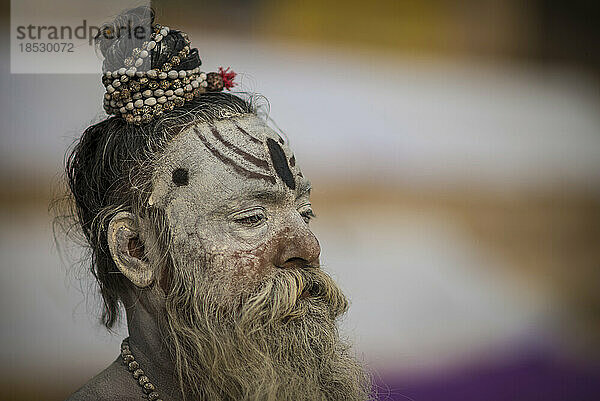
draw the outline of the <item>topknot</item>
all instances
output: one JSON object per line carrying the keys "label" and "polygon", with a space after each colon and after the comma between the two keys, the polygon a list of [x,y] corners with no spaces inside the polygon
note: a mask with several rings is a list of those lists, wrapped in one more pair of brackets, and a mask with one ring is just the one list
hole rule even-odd
{"label": "topknot", "polygon": [[123,64],[125,59],[131,55],[134,48],[141,46],[143,42],[149,40],[152,32],[152,26],[154,25],[155,13],[151,7],[145,6],[135,8],[125,11],[117,16],[112,22],[105,23],[95,37],[95,44],[101,52],[104,58],[103,71],[111,71],[120,68]]}
{"label": "topknot", "polygon": [[193,48],[187,34],[183,32],[154,22],[155,14],[151,7],[143,6],[123,12],[112,22],[104,25],[95,38],[98,47],[104,56],[102,82],[106,89],[103,102],[105,111],[110,115],[121,115],[128,123],[141,124],[146,123],[198,97],[205,92],[218,92],[225,88],[229,90],[234,86],[233,79],[236,73],[221,68],[218,73],[210,73],[210,81],[207,74],[200,70],[201,61],[197,49]]}
{"label": "topknot", "polygon": [[[120,14],[111,22],[104,24],[95,38],[96,45],[104,57],[103,72],[117,70],[125,65],[128,58],[132,58],[135,49],[140,48],[151,40],[151,33],[156,30],[155,19],[155,11],[146,5],[125,11]],[[186,34],[173,28],[151,52],[150,57],[150,64],[146,63],[141,69],[160,69],[182,50],[186,45]],[[173,66],[175,70],[190,70],[201,65],[198,50],[194,48],[189,53],[177,66]]]}

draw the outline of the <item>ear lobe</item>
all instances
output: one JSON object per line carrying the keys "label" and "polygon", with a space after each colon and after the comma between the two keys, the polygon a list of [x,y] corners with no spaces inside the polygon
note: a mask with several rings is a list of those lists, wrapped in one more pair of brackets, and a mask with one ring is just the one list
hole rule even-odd
{"label": "ear lobe", "polygon": [[150,286],[154,280],[154,272],[148,262],[144,255],[143,246],[139,238],[139,232],[134,215],[128,212],[118,212],[111,220],[108,226],[107,237],[109,247],[112,258],[119,270],[136,286],[142,288]]}

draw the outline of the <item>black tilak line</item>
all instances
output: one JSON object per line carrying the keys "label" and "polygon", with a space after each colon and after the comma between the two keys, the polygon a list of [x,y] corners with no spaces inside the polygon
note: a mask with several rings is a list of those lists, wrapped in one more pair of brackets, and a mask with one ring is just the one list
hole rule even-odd
{"label": "black tilak line", "polygon": [[288,165],[285,153],[281,146],[277,142],[270,138],[267,139],[267,144],[269,151],[275,170],[277,174],[282,180],[286,186],[293,190],[297,187],[292,173]]}
{"label": "black tilak line", "polygon": [[258,158],[252,155],[237,147],[233,144],[225,139],[219,132],[215,126],[211,126],[211,131],[215,138],[217,139],[227,147],[242,157],[247,161],[253,164],[258,167],[269,171],[269,166],[267,161]]}
{"label": "black tilak line", "polygon": [[236,164],[233,160],[222,154],[216,149],[208,142],[196,127],[194,130],[196,134],[203,143],[208,150],[216,157],[224,163],[230,165],[238,173],[249,178],[262,179],[274,185],[276,181],[274,177],[265,175],[258,173],[250,171]]}
{"label": "black tilak line", "polygon": [[249,137],[249,139],[255,143],[262,145],[264,144],[261,141],[254,137],[245,130],[238,125],[238,124],[234,122],[234,124],[238,130],[244,134]]}

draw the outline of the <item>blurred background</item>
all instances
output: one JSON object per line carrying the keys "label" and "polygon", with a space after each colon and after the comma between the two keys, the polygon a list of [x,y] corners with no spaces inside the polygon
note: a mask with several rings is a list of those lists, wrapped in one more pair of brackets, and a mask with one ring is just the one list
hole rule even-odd
{"label": "blurred background", "polygon": [[[200,50],[206,72],[228,65],[238,72],[239,89],[263,94],[270,102],[270,115],[286,134],[306,175],[313,181],[314,230],[321,241],[323,265],[339,282],[353,303],[342,327],[372,372],[381,400],[449,401],[454,400],[600,400],[600,44],[595,1],[399,1],[265,0],[216,2],[171,0],[153,2],[160,23],[185,30]],[[66,150],[87,126],[103,117],[100,74],[10,74],[9,54],[10,2],[3,0],[0,48],[0,385],[3,400],[62,400],[115,359],[126,327],[109,334],[98,322],[99,299],[90,276],[71,258],[62,259],[53,239],[49,202],[61,191],[62,162]],[[76,256],[80,250],[73,244],[62,251]]]}

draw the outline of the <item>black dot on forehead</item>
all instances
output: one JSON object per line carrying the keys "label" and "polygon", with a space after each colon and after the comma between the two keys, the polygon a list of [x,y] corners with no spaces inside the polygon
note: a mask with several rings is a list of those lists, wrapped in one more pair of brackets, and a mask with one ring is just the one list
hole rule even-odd
{"label": "black dot on forehead", "polygon": [[275,170],[277,174],[282,180],[288,188],[294,190],[296,186],[294,178],[292,173],[287,162],[285,153],[281,147],[277,142],[270,138],[267,139],[267,144],[269,151]]}
{"label": "black dot on forehead", "polygon": [[177,186],[181,186],[188,185],[189,181],[189,177],[188,170],[183,168],[176,168],[172,173],[172,180]]}

